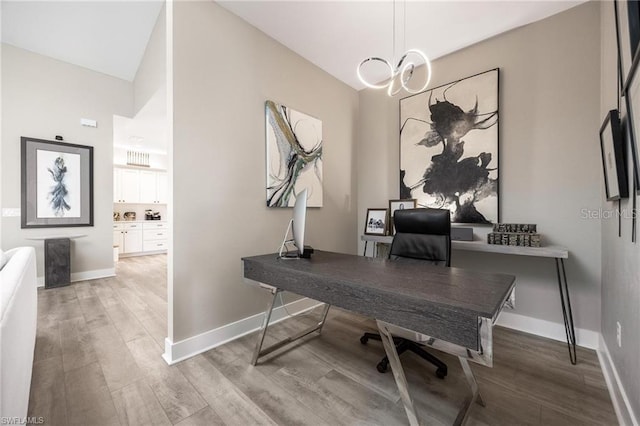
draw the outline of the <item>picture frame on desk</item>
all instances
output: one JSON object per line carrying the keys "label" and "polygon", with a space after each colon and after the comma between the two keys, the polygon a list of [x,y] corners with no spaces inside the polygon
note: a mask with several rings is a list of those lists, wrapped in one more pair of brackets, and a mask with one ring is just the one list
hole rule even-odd
{"label": "picture frame on desk", "polygon": [[388,235],[395,235],[395,227],[393,221],[394,214],[396,210],[412,209],[417,207],[417,199],[400,199],[396,200],[389,200],[389,230]]}
{"label": "picture frame on desk", "polygon": [[62,142],[45,140],[21,136],[21,228],[81,227],[94,225],[93,202],[93,147]]}
{"label": "picture frame on desk", "polygon": [[607,114],[600,129],[600,144],[607,201],[613,201],[628,197],[628,189],[626,168],[624,152],[624,143],[619,114],[618,110],[611,110]]}
{"label": "picture frame on desk", "polygon": [[388,221],[388,209],[384,208],[368,208],[367,211],[364,234],[367,235],[377,235],[382,236],[386,235],[387,231]]}

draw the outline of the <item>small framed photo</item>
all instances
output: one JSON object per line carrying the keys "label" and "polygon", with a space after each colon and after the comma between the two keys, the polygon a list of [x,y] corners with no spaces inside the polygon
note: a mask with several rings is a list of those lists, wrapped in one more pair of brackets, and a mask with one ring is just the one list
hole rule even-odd
{"label": "small framed photo", "polygon": [[388,215],[388,209],[381,209],[371,208],[367,210],[364,234],[369,235],[377,235],[382,236],[386,235]]}
{"label": "small framed photo", "polygon": [[93,147],[31,138],[21,137],[21,228],[39,228],[93,226]]}
{"label": "small framed photo", "polygon": [[624,144],[620,122],[619,114],[617,110],[611,110],[607,115],[600,129],[600,142],[607,201],[611,201],[628,197],[628,191],[627,178],[624,155]]}
{"label": "small framed photo", "polygon": [[390,216],[389,225],[389,231],[390,235],[395,235],[395,229],[393,221],[394,214],[396,210],[411,209],[416,208],[417,204],[417,199],[402,199],[400,200],[389,200],[389,213],[390,211],[389,218]]}

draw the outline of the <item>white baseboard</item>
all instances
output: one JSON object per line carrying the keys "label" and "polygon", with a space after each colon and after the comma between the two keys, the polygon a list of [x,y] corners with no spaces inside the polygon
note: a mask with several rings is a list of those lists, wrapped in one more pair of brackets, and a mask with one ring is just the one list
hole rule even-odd
{"label": "white baseboard", "polygon": [[[165,340],[165,352],[162,356],[165,361],[170,365],[204,352],[258,330],[262,324],[264,317],[264,312],[254,315],[175,343],[171,342],[167,337]],[[320,302],[307,298],[303,298],[285,305],[286,309],[281,306],[274,309],[271,316],[270,324],[276,323],[289,317],[287,311],[293,315],[312,309],[321,304]]]}
{"label": "white baseboard", "polygon": [[619,375],[610,355],[610,353],[602,335],[599,335],[599,348],[597,352],[599,360],[603,373],[618,420],[619,424],[625,426],[639,426],[638,419],[635,415],[631,406],[630,401],[621,383]]}
{"label": "white baseboard", "polygon": [[139,252],[131,253],[119,253],[119,258],[137,257],[141,256],[145,256],[159,254],[165,254],[169,251],[165,250],[158,250],[154,251]]}
{"label": "white baseboard", "polygon": [[[564,324],[557,323],[540,319],[503,311],[498,319],[497,324],[504,327],[521,331],[543,337],[564,342],[567,342]],[[575,328],[576,340],[576,345],[587,348],[597,350],[599,346],[599,339],[600,333],[590,330]]]}
{"label": "white baseboard", "polygon": [[[70,279],[72,283],[73,282],[83,281],[104,278],[111,277],[115,276],[115,268],[107,268],[107,269],[87,271],[71,273]],[[38,276],[37,279],[37,287],[44,287],[44,276]]]}

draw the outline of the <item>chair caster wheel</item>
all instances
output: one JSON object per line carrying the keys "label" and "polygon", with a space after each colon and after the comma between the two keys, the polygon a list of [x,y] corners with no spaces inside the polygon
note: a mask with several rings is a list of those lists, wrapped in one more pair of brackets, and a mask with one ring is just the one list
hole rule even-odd
{"label": "chair caster wheel", "polygon": [[361,344],[366,345],[368,341],[368,337],[364,336],[363,335],[360,339]]}
{"label": "chair caster wheel", "polygon": [[447,374],[447,370],[445,369],[437,369],[436,372],[436,376],[441,379],[443,379],[445,378]]}
{"label": "chair caster wheel", "polygon": [[388,362],[381,361],[383,362],[378,363],[376,367],[379,372],[382,373],[386,373],[388,368]]}

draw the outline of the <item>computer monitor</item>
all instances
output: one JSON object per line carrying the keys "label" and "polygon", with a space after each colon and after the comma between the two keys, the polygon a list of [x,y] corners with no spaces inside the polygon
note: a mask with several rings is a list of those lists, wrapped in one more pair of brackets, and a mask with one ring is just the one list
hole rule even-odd
{"label": "computer monitor", "polygon": [[[296,199],[293,210],[292,218],[289,222],[279,253],[280,258],[288,259],[295,258],[309,258],[313,252],[313,249],[309,247],[305,250],[304,242],[306,219],[307,195],[307,189],[305,189],[296,195]],[[294,253],[289,253],[287,250],[287,243],[292,243],[295,245],[296,249]],[[289,231],[292,230],[293,235],[293,239],[288,239]]]}
{"label": "computer monitor", "polygon": [[307,195],[307,188],[297,194],[293,210],[293,224],[292,228],[294,244],[300,256],[304,253],[304,241],[306,217]]}

